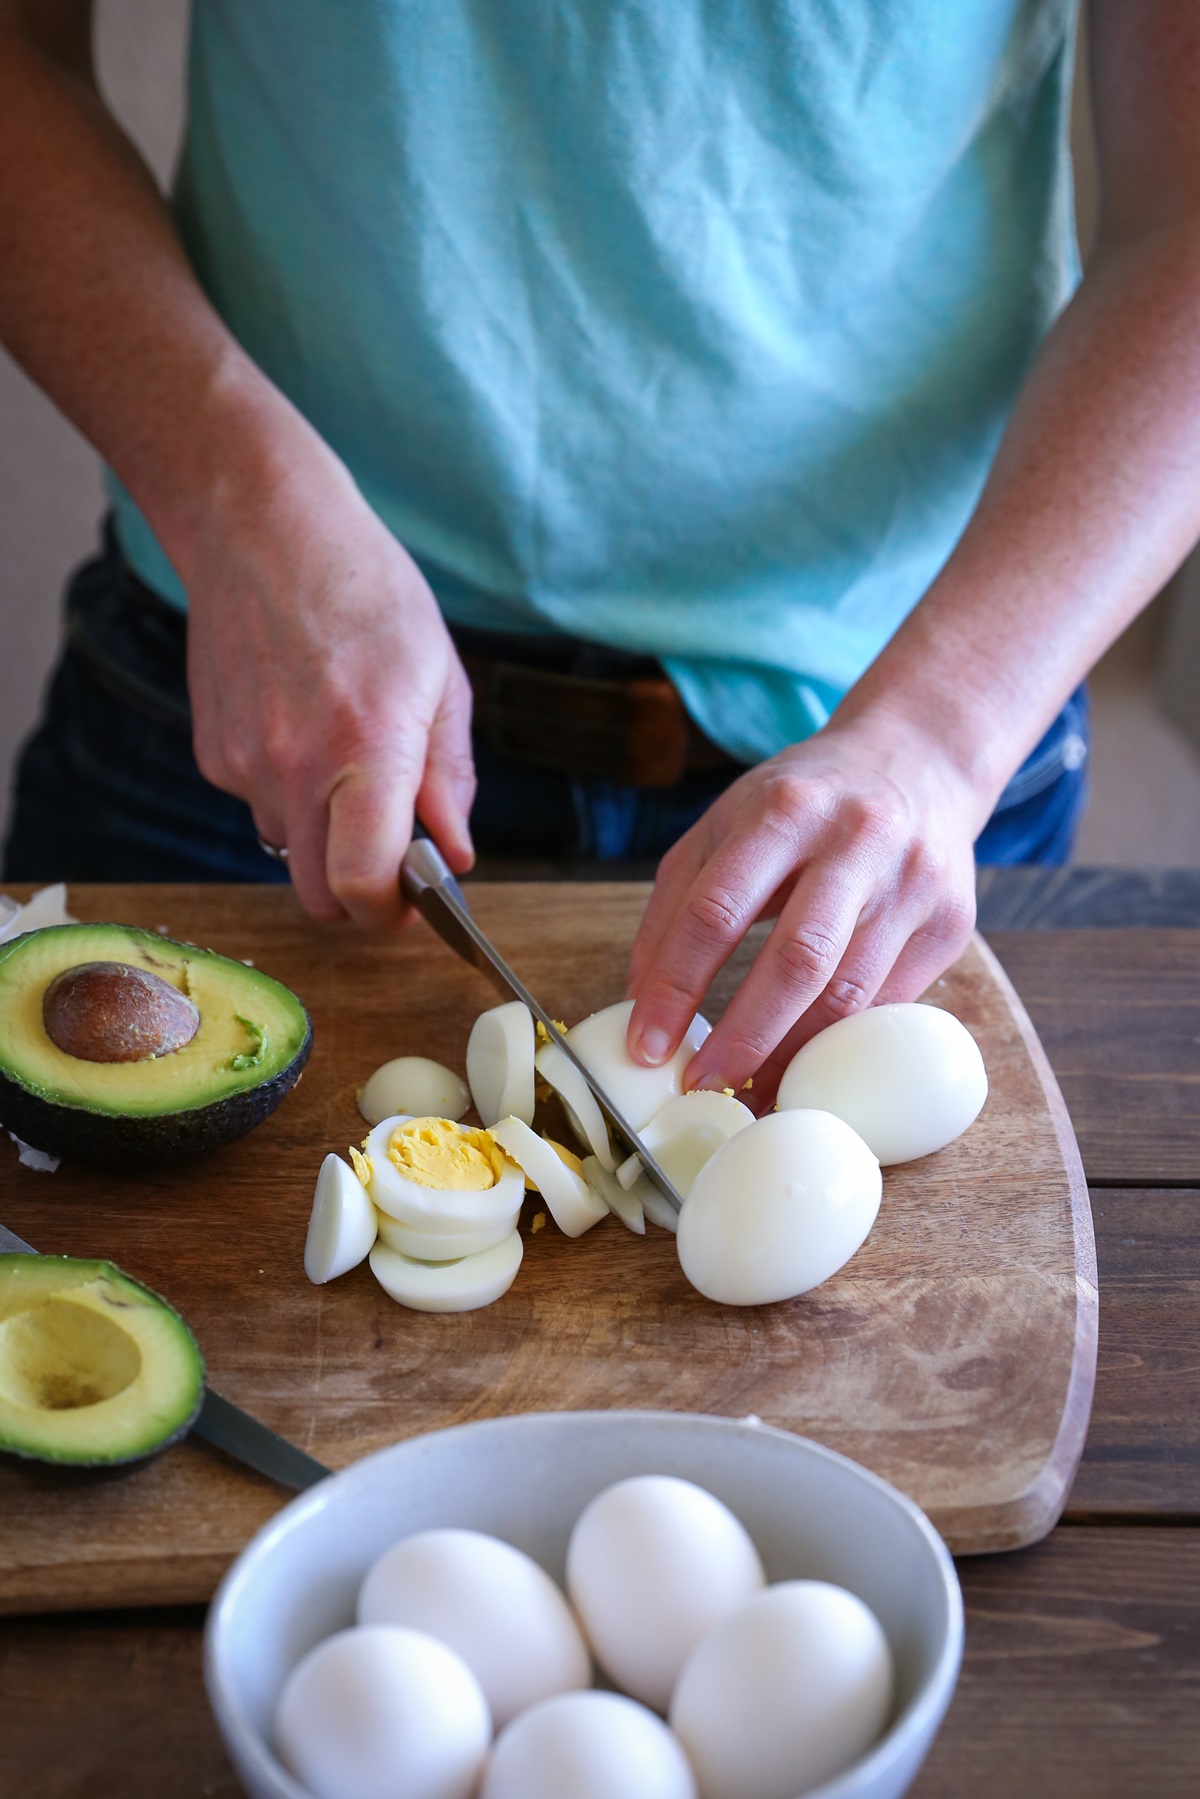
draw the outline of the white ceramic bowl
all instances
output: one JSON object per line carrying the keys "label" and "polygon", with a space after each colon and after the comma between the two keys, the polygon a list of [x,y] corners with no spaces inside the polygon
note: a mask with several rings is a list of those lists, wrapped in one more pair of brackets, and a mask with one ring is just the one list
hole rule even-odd
{"label": "white ceramic bowl", "polygon": [[761,1554],[769,1581],[806,1577],[829,1580],[856,1592],[879,1617],[895,1657],[898,1696],[892,1721],[882,1740],[852,1768],[805,1799],[896,1799],[914,1778],[947,1709],[960,1667],[963,1629],[961,1596],[951,1556],[914,1503],[861,1466],[815,1443],[756,1422],[689,1414],[620,1411],[529,1414],[478,1422],[416,1437],[359,1461],[292,1501],[250,1543],[227,1574],[210,1610],[206,1636],[206,1683],[220,1729],[241,1781],[253,1799],[309,1799],[273,1754],[273,1715],[283,1682],[294,1665],[320,1639],[353,1622],[357,1589],[368,1567],[387,1546],[417,1531],[439,1525],[487,1530],[526,1551],[561,1584],[570,1529],[588,1501],[609,1484],[636,1473],[668,1473],[692,1480],[721,1498],[745,1524]]}

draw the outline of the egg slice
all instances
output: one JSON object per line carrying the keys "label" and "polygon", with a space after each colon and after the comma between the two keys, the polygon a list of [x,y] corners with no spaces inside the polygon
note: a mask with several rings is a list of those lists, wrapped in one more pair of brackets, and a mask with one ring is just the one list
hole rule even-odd
{"label": "egg slice", "polygon": [[390,1297],[408,1308],[428,1312],[462,1312],[481,1308],[502,1297],[512,1285],[522,1260],[523,1246],[519,1232],[513,1230],[490,1249],[457,1260],[437,1263],[409,1258],[379,1241],[370,1252],[370,1269]]}
{"label": "egg slice", "polygon": [[624,1189],[631,1190],[643,1172],[643,1166],[640,1156],[635,1153],[628,1156],[616,1169],[617,1178]]}
{"label": "egg slice", "polygon": [[804,1107],[825,1110],[843,1119],[863,1138],[883,1165],[906,1162],[939,1150],[967,1129],[981,1111],[989,1090],[986,1072],[977,1041],[955,1016],[941,1008],[919,1003],[896,1003],[870,1008],[829,1025],[799,1050],[780,1081],[778,1100],[780,1108]]}
{"label": "egg slice", "polygon": [[631,1129],[640,1134],[646,1123],[667,1101],[682,1091],[682,1075],[696,1052],[712,1028],[698,1013],[687,1028],[682,1044],[670,1061],[651,1069],[634,1062],[626,1047],[626,1035],[634,1001],[627,1000],[596,1012],[567,1031],[566,1042],[595,1077]]}
{"label": "egg slice", "polygon": [[586,1157],[582,1164],[583,1175],[590,1188],[627,1227],[636,1234],[645,1235],[645,1222],[641,1194],[637,1188],[627,1189],[622,1186],[616,1175],[605,1169],[595,1157]]}
{"label": "egg slice", "polygon": [[540,1046],[535,1058],[536,1069],[560,1097],[572,1128],[580,1142],[588,1146],[593,1156],[608,1170],[615,1169],[615,1160],[605,1118],[584,1076],[563,1051],[560,1045],[552,1040]]}
{"label": "egg slice", "polygon": [[660,1228],[675,1234],[678,1230],[679,1214],[669,1200],[647,1180],[645,1189],[641,1191],[643,1212],[646,1219]]}
{"label": "egg slice", "polygon": [[699,1171],[679,1215],[677,1245],[684,1276],[706,1297],[725,1304],[756,1305],[795,1297],[829,1278],[850,1259],[868,1235],[878,1211],[882,1189],[880,1165],[863,1140],[842,1120],[818,1110],[787,1110],[764,1117],[730,1138]]}
{"label": "egg slice", "polygon": [[444,1528],[422,1531],[389,1548],[370,1569],[360,1590],[357,1613],[360,1624],[387,1623],[425,1631],[457,1652],[479,1680],[498,1730],[525,1708],[555,1693],[591,1687],[592,1669],[586,1646],[563,1594],[541,1567],[527,1555],[495,1537],[467,1529]]}
{"label": "egg slice", "polygon": [[665,1724],[642,1706],[611,1692],[568,1693],[542,1701],[521,1714],[501,1732],[488,1759],[479,1799],[696,1799],[696,1782],[682,1749]]}
{"label": "egg slice", "polygon": [[376,1207],[401,1223],[432,1231],[476,1231],[516,1217],[524,1197],[522,1172],[501,1154],[488,1133],[446,1120],[398,1117],[382,1121],[368,1135],[365,1154],[370,1166],[369,1194]]}
{"label": "egg slice", "polygon": [[404,1056],[385,1063],[371,1075],[358,1096],[359,1112],[372,1127],[387,1118],[399,1115],[443,1117],[457,1122],[468,1109],[472,1099],[467,1086],[457,1074],[436,1061],[420,1056]]}
{"label": "egg slice", "polygon": [[492,1134],[505,1152],[534,1184],[561,1230],[568,1236],[578,1237],[608,1215],[608,1207],[588,1186],[582,1176],[564,1162],[550,1142],[535,1133],[521,1120],[513,1116],[496,1123]]}
{"label": "egg slice", "polygon": [[707,1631],[762,1587],[765,1573],[746,1528],[720,1500],[694,1483],[661,1474],[628,1478],[604,1490],[589,1503],[575,1525],[569,1541],[566,1566],[567,1589],[598,1662],[618,1687],[650,1706],[665,1712],[681,1668]]}
{"label": "egg slice", "polygon": [[532,1125],[534,1113],[534,1026],[531,1013],[521,1001],[513,1000],[480,1014],[471,1031],[466,1054],[467,1077],[477,1111],[486,1126],[512,1114]]}
{"label": "egg slice", "polygon": [[486,1699],[474,1675],[454,1651],[425,1633],[384,1625],[347,1629],[317,1644],[288,1675],[277,1706],[275,1739],[282,1761],[315,1799],[410,1799],[468,1799],[475,1789],[492,1731]]}
{"label": "egg slice", "polygon": [[880,1735],[891,1709],[893,1689],[892,1657],[884,1632],[871,1610],[851,1592],[819,1581],[790,1581],[768,1588],[719,1624],[700,1643],[682,1671],[671,1705],[670,1720],[694,1767],[704,1799],[791,1799],[836,1777],[866,1753]]}
{"label": "egg slice", "polygon": [[499,1243],[517,1227],[518,1214],[503,1218],[494,1224],[470,1230],[463,1229],[442,1231],[428,1230],[402,1223],[381,1212],[377,1212],[379,1241],[410,1259],[433,1262],[451,1261],[481,1253]]}
{"label": "egg slice", "polygon": [[742,1102],[722,1092],[698,1091],[678,1095],[665,1103],[639,1132],[639,1136],[681,1197],[685,1198],[701,1168],[728,1139],[755,1122],[754,1115]]}
{"label": "egg slice", "polygon": [[318,1175],[305,1245],[304,1264],[307,1277],[315,1284],[324,1284],[355,1267],[364,1260],[375,1242],[378,1231],[377,1214],[361,1182],[351,1168],[332,1152],[324,1158]]}

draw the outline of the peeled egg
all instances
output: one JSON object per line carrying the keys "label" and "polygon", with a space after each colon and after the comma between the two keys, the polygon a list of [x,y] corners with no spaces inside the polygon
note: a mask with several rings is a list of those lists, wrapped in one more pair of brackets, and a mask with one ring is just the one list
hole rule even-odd
{"label": "peeled egg", "polygon": [[527,1555],[495,1537],[469,1530],[448,1528],[423,1531],[394,1545],[377,1560],[363,1582],[358,1601],[358,1622],[402,1625],[427,1632],[457,1652],[479,1680],[497,1730],[525,1708],[556,1693],[590,1687],[592,1674],[587,1648],[564,1596],[543,1569]]}
{"label": "peeled egg", "polygon": [[365,1259],[376,1239],[378,1227],[376,1211],[356,1174],[340,1157],[331,1153],[324,1158],[318,1175],[306,1241],[304,1261],[306,1275],[315,1284],[324,1284],[355,1267]]}
{"label": "peeled egg", "polygon": [[605,1118],[584,1076],[565,1053],[560,1044],[551,1040],[540,1047],[535,1058],[536,1069],[560,1097],[572,1128],[581,1143],[586,1144],[595,1158],[607,1169],[615,1169],[615,1161]]}
{"label": "peeled egg", "polygon": [[859,1134],[884,1166],[909,1161],[939,1150],[967,1129],[981,1111],[989,1090],[986,1072],[977,1041],[954,1015],[938,1007],[918,1003],[895,1003],[867,1009],[827,1026],[798,1051],[781,1079],[778,1097],[779,1108],[818,1108],[838,1115]]}
{"label": "peeled egg", "polygon": [[473,1673],[452,1650],[424,1633],[382,1625],[345,1630],[318,1643],[291,1672],[283,1688],[276,1714],[276,1740],[282,1761],[316,1799],[413,1799],[470,1799],[492,1734],[486,1699]]}
{"label": "peeled egg", "polygon": [[480,1014],[471,1030],[466,1057],[467,1076],[477,1111],[487,1127],[499,1120],[512,1114],[531,1125],[534,1117],[534,1026],[531,1013],[521,1001],[513,1000]]}
{"label": "peeled egg", "polygon": [[875,1614],[857,1596],[822,1581],[790,1581],[770,1587],[716,1626],[696,1648],[682,1672],[671,1705],[670,1720],[693,1765],[704,1799],[793,1799],[845,1771],[875,1743],[888,1719],[893,1693],[892,1655]]}
{"label": "peeled egg", "polygon": [[756,1549],[742,1524],[720,1500],[695,1484],[669,1475],[632,1476],[606,1489],[590,1502],[571,1531],[566,1564],[567,1589],[597,1660],[616,1685],[649,1706],[665,1712],[680,1669],[705,1632],[762,1587],[765,1576]]}
{"label": "peeled egg", "polygon": [[522,1260],[524,1244],[515,1228],[490,1249],[455,1260],[438,1263],[412,1259],[378,1241],[370,1253],[370,1269],[390,1297],[408,1308],[428,1312],[459,1312],[479,1309],[502,1297],[512,1285]]}
{"label": "peeled egg", "polygon": [[879,1208],[883,1182],[878,1161],[850,1126],[826,1111],[789,1110],[771,1113],[729,1139],[700,1170],[679,1214],[677,1244],[681,1267],[690,1283],[711,1300],[732,1305],[757,1305],[795,1297],[828,1279],[850,1259],[869,1234]]}
{"label": "peeled egg", "polygon": [[[403,1118],[385,1119],[369,1133],[365,1151],[371,1165],[370,1197],[378,1208],[399,1221],[423,1229],[446,1231],[456,1229],[477,1230],[505,1219],[515,1220],[524,1198],[524,1182],[519,1168],[507,1163],[492,1186],[484,1188],[432,1187],[407,1179],[387,1154],[393,1134],[400,1126],[421,1121]],[[458,1124],[454,1128],[469,1137],[469,1128]]]}
{"label": "peeled egg", "polygon": [[378,1212],[378,1240],[410,1259],[434,1262],[457,1260],[481,1253],[501,1241],[516,1228],[517,1215],[506,1217],[491,1225],[476,1228],[439,1231],[420,1228],[402,1223],[383,1212]]}
{"label": "peeled egg", "polygon": [[359,1111],[369,1124],[375,1125],[387,1118],[399,1115],[443,1117],[457,1122],[468,1109],[472,1099],[467,1086],[458,1075],[438,1062],[419,1056],[404,1056],[385,1063],[371,1075],[358,1096]]}
{"label": "peeled egg", "polygon": [[608,1215],[608,1207],[588,1186],[582,1176],[564,1162],[549,1140],[540,1137],[517,1117],[500,1120],[493,1128],[493,1135],[502,1148],[535,1185],[560,1229],[568,1236],[578,1237]]}
{"label": "peeled egg", "polygon": [[755,1122],[754,1115],[742,1102],[722,1092],[698,1091],[680,1094],[669,1100],[639,1131],[640,1138],[680,1196],[685,1198],[701,1168],[728,1139]]}
{"label": "peeled egg", "polygon": [[500,1734],[489,1757],[479,1799],[696,1799],[696,1782],[682,1749],[665,1724],[642,1706],[611,1692],[569,1693],[542,1701],[515,1718]]}
{"label": "peeled egg", "polygon": [[626,1035],[634,1002],[628,999],[590,1015],[566,1032],[566,1040],[579,1059],[588,1067],[633,1131],[638,1132],[665,1103],[681,1091],[683,1074],[696,1052],[712,1028],[699,1013],[688,1026],[681,1046],[667,1062],[653,1069],[634,1062],[626,1047]]}

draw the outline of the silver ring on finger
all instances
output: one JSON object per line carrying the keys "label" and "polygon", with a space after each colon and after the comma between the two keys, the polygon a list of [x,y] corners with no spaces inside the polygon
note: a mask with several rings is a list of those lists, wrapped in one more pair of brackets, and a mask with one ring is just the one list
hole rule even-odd
{"label": "silver ring on finger", "polygon": [[260,834],[257,838],[258,846],[266,855],[274,860],[286,862],[289,856],[289,852],[287,846],[279,846],[269,843]]}

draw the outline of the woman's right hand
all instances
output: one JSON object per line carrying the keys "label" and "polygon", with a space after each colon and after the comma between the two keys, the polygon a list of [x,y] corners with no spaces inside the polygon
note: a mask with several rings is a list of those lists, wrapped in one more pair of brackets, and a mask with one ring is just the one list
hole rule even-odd
{"label": "woman's right hand", "polygon": [[188,666],[197,762],[209,781],[248,802],[263,841],[287,848],[290,877],[307,912],[324,921],[350,916],[370,930],[394,928],[407,914],[397,881],[417,813],[455,872],[464,872],[474,859],[467,823],[475,785],[470,739],[471,691],[432,594],[415,563],[364,500],[341,461],[294,413],[271,448],[264,477],[222,477],[180,571],[190,598]]}

